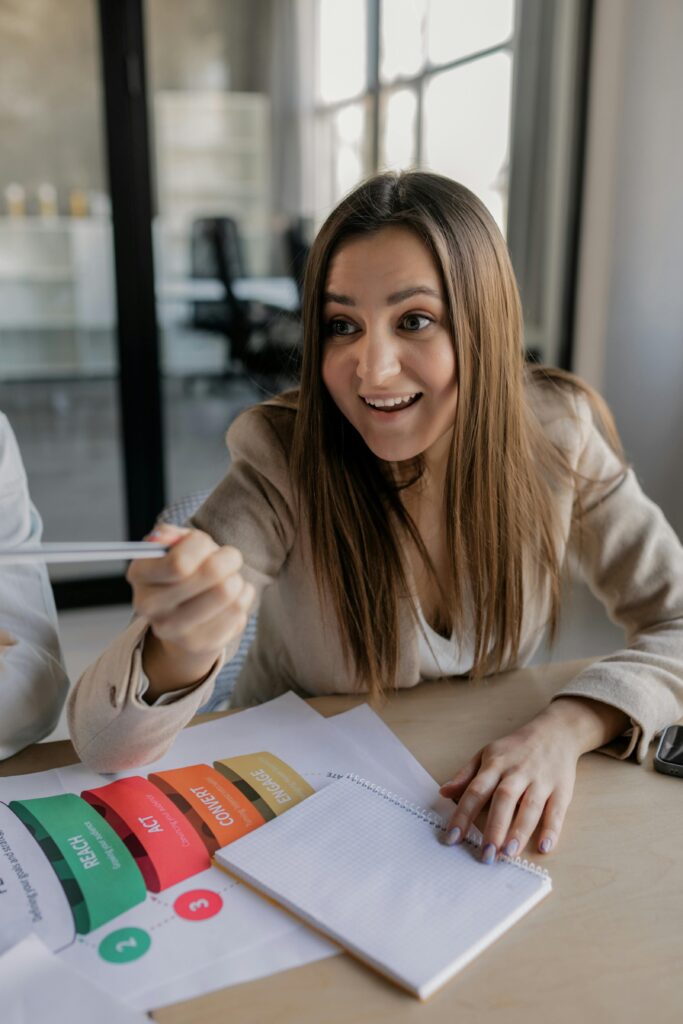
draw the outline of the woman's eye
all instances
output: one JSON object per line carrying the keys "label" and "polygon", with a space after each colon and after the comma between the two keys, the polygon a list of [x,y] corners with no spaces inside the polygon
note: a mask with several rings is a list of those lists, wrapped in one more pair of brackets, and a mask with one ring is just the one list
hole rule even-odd
{"label": "woman's eye", "polygon": [[430,318],[424,315],[415,313],[411,313],[403,317],[401,321],[401,326],[408,331],[418,331],[422,330],[428,326],[433,322]]}
{"label": "woman's eye", "polygon": [[328,333],[333,336],[342,337],[347,337],[355,333],[356,329],[355,325],[346,320],[334,319],[329,322],[328,329]]}

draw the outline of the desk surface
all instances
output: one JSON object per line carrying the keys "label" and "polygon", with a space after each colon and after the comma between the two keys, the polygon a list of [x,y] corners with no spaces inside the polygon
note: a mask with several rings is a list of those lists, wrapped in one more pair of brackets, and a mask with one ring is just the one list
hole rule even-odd
{"label": "desk surface", "polygon": [[[163,1024],[288,1023],[305,1024],[440,1022],[523,1024],[561,1024],[566,1021],[664,1024],[681,1020],[681,984],[683,958],[683,782],[653,772],[651,758],[645,767],[590,753],[579,764],[575,793],[558,849],[541,860],[553,875],[553,893],[424,1005],[343,955],[160,1010],[153,1016]],[[533,668],[499,676],[475,686],[458,681],[431,683],[395,695],[379,710],[382,717],[429,771],[440,781],[484,744],[529,719],[580,666],[575,664]],[[39,744],[0,765],[0,775],[46,769],[74,761],[70,743]],[[327,716],[358,704],[353,697],[314,698],[312,705]]]}

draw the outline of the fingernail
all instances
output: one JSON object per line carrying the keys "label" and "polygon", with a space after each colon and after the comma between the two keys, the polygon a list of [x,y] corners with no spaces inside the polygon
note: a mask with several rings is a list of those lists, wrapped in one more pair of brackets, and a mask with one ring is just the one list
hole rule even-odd
{"label": "fingernail", "polygon": [[482,862],[488,865],[492,864],[495,860],[496,854],[496,849],[495,844],[489,843],[484,846],[482,857]]}
{"label": "fingernail", "polygon": [[517,852],[519,848],[519,841],[516,839],[512,839],[505,847],[503,852],[508,856],[514,856]]}
{"label": "fingernail", "polygon": [[145,540],[153,542],[159,540],[161,535],[159,531],[155,529],[151,532],[147,534]]}
{"label": "fingernail", "polygon": [[541,853],[548,853],[551,849],[553,844],[553,840],[549,837],[545,837],[541,842],[539,848]]}
{"label": "fingernail", "polygon": [[461,834],[461,829],[457,826],[447,832],[444,838],[444,843],[447,845],[455,845],[459,841]]}

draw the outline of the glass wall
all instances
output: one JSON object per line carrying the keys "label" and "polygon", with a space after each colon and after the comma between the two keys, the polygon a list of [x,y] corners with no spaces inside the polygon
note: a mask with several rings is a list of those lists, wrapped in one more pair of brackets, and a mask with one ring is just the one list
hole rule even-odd
{"label": "glass wall", "polygon": [[[241,409],[291,382],[300,345],[300,275],[314,230],[342,195],[377,168],[428,167],[459,179],[480,195],[505,230],[515,0],[141,0],[152,172],[155,293],[161,352],[165,473],[169,501],[212,488],[228,468],[224,432]],[[46,0],[0,1],[0,207],[0,406],[10,417],[22,446],[35,500],[44,513],[47,540],[125,537],[111,214],[103,151],[103,88],[96,0],[64,0],[52,22]],[[102,566],[55,567],[55,577],[101,573]]]}
{"label": "glass wall", "polygon": [[[250,0],[207,0],[198,6],[179,0],[147,0],[145,7],[148,106],[155,184],[153,225],[157,310],[160,334],[167,488],[170,502],[212,488],[224,474],[229,463],[223,435],[239,410],[260,400],[271,383],[253,355],[267,334],[262,322],[268,321],[268,340],[274,331],[262,306],[257,282],[270,280],[278,239],[272,201],[273,150],[270,87],[271,4]],[[284,291],[293,312],[299,307],[295,282],[284,281]],[[248,357],[239,349],[239,339],[248,336]],[[286,326],[299,330],[294,320]]]}
{"label": "glass wall", "polygon": [[[104,169],[99,48],[95,0],[69,0],[58,10],[40,0],[0,1],[0,136],[3,141],[0,151],[0,409],[8,416],[20,443],[34,501],[41,512],[47,540],[124,539],[125,531],[118,402],[111,216]],[[102,574],[102,565],[57,566],[50,569],[54,578]]]}

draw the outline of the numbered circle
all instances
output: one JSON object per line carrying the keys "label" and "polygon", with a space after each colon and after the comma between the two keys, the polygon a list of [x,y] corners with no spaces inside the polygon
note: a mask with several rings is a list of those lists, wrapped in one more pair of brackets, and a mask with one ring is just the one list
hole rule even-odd
{"label": "numbered circle", "polygon": [[99,946],[99,955],[106,961],[110,963],[129,963],[142,957],[149,949],[151,945],[151,937],[146,931],[133,927],[126,927],[113,932],[103,939]]}
{"label": "numbered circle", "polygon": [[186,893],[177,898],[174,904],[174,909],[177,915],[186,920],[198,921],[205,920],[214,916],[222,909],[223,903],[221,896],[211,890],[197,889]]}

